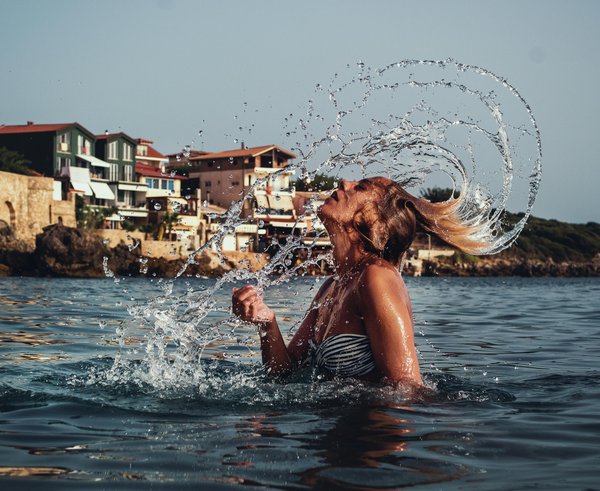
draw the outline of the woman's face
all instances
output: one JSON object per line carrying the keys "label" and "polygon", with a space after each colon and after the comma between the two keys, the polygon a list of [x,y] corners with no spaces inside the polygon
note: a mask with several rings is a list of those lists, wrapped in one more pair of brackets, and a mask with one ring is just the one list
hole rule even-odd
{"label": "woman's face", "polygon": [[394,182],[384,177],[374,177],[355,181],[351,181],[341,180],[336,191],[331,194],[319,208],[317,212],[318,216],[325,225],[336,223],[343,226],[354,223],[356,215],[370,205],[380,202],[384,197],[384,189]]}

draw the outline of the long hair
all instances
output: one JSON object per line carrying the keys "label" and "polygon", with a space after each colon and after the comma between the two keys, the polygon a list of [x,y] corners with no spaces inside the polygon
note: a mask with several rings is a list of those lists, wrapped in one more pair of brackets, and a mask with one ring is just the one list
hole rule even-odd
{"label": "long hair", "polygon": [[385,195],[381,201],[368,203],[357,215],[354,226],[359,233],[365,250],[372,252],[398,267],[401,263],[405,253],[412,243],[418,230],[433,234],[446,243],[464,252],[472,254],[480,254],[489,248],[489,244],[476,236],[481,227],[462,222],[456,213],[462,201],[461,197],[443,202],[433,203],[427,200],[414,197],[399,185],[395,183],[385,187]]}

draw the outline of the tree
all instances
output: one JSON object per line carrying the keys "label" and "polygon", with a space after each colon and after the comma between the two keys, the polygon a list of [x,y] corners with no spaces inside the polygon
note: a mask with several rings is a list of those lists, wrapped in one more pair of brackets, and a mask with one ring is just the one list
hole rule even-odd
{"label": "tree", "polygon": [[322,191],[334,189],[336,184],[336,178],[335,178],[326,174],[318,173],[308,182],[299,178],[294,181],[293,183],[297,191]]}
{"label": "tree", "polygon": [[30,176],[35,174],[28,166],[32,163],[29,160],[25,159],[23,155],[15,151],[10,150],[5,147],[0,147],[0,171],[15,173]]}
{"label": "tree", "polygon": [[166,238],[170,239],[173,226],[180,222],[179,213],[174,213],[166,212],[162,219],[161,225],[163,226],[166,231]]}
{"label": "tree", "polygon": [[101,208],[91,207],[85,203],[84,198],[79,195],[76,195],[76,199],[75,208],[77,224],[78,228],[95,229],[102,228],[107,218],[108,217],[118,212],[118,208],[113,206],[109,208]]}

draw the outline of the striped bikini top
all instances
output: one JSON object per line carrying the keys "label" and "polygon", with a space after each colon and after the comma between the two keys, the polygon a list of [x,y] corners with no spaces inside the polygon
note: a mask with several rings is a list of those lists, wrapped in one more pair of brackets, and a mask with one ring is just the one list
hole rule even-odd
{"label": "striped bikini top", "polygon": [[338,334],[327,338],[317,346],[312,339],[310,342],[313,361],[318,368],[322,368],[335,375],[345,377],[349,377],[364,376],[375,370],[375,363],[369,341],[367,335],[351,334]]}

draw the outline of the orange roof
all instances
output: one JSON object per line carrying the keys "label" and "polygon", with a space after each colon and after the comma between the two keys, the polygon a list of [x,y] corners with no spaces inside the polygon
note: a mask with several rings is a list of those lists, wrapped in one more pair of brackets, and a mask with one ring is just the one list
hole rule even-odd
{"label": "orange roof", "polygon": [[0,134],[34,133],[43,132],[52,132],[68,128],[78,124],[79,123],[62,123],[60,124],[37,124],[15,125],[0,125]]}
{"label": "orange roof", "polygon": [[[151,146],[147,144],[147,157],[157,158],[162,159],[167,159],[166,156],[159,152]],[[139,156],[142,158],[143,160],[143,156]]]}
{"label": "orange roof", "polygon": [[178,175],[171,176],[170,172],[163,173],[160,168],[159,168],[154,165],[147,164],[142,162],[136,162],[136,173],[142,176],[163,178],[170,179],[177,179],[182,180],[186,178]]}
{"label": "orange roof", "polygon": [[205,154],[200,156],[194,157],[189,159],[190,161],[205,160],[209,160],[234,157],[255,157],[274,149],[289,156],[291,158],[297,158],[296,155],[285,149],[276,145],[268,145],[266,146],[252,147]]}
{"label": "orange roof", "polygon": [[135,140],[138,145],[145,145],[147,148],[147,155],[140,155],[136,153],[136,159],[142,160],[146,157],[149,158],[162,159],[166,160],[167,158],[166,156],[159,152],[153,147],[150,145],[155,142],[150,140],[141,138],[138,138]]}

